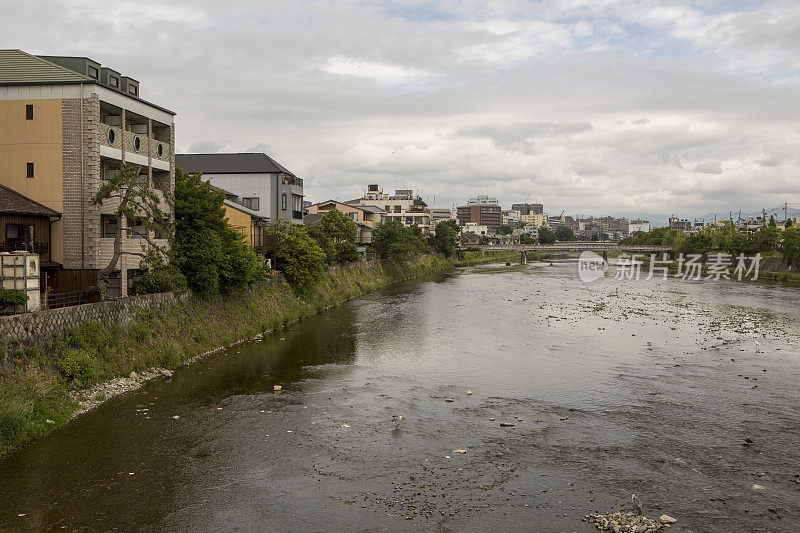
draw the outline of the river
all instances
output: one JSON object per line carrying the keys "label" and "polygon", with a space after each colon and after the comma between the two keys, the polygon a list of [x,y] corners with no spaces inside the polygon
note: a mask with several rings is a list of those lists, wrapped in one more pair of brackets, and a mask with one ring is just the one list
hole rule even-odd
{"label": "river", "polygon": [[341,305],[259,340],[237,346],[108,402],[31,445],[0,460],[0,530],[281,531],[412,530],[431,531],[597,531],[580,518],[589,513],[615,511],[635,493],[651,518],[666,513],[678,519],[672,531],[796,531],[800,520],[800,336],[798,288],[754,282],[657,280],[621,281],[610,276],[588,284],[579,280],[574,262],[513,272],[440,275],[401,284]]}

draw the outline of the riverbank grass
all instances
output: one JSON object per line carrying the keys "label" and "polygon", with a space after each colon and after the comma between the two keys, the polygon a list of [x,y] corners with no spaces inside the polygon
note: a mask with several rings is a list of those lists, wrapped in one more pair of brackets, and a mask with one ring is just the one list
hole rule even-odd
{"label": "riverbank grass", "polygon": [[[153,367],[173,369],[202,355],[283,327],[291,322],[317,313],[331,306],[398,282],[433,273],[451,271],[458,262],[440,256],[426,255],[400,264],[387,263],[357,264],[330,269],[317,284],[300,292],[293,291],[285,284],[275,281],[258,285],[235,294],[205,299],[193,298],[164,309],[153,309],[142,312],[129,324],[104,326],[97,323],[86,323],[68,330],[53,341],[46,351],[16,354],[13,365],[0,373],[0,456],[68,422],[78,407],[69,392],[88,388],[95,384]],[[505,256],[498,255],[470,259],[473,264],[506,261]]]}

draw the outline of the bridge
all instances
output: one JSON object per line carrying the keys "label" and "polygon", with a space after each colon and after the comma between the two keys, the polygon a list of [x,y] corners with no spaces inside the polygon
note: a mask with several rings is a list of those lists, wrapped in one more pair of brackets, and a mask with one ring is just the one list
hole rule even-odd
{"label": "bridge", "polygon": [[520,251],[520,264],[527,264],[527,252],[575,252],[592,251],[602,255],[603,259],[607,260],[608,252],[614,252],[636,254],[648,254],[659,253],[666,254],[672,252],[672,246],[638,245],[622,245],[615,243],[610,243],[586,241],[575,241],[550,244],[516,245],[490,245],[478,246],[483,256],[486,251]]}

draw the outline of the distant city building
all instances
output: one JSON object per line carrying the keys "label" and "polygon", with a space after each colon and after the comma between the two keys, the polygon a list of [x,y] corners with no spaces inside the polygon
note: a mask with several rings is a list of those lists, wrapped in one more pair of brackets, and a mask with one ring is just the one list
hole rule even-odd
{"label": "distant city building", "polygon": [[362,197],[345,203],[352,205],[374,205],[384,210],[386,221],[396,220],[400,222],[405,226],[411,227],[415,226],[419,227],[423,235],[430,235],[431,225],[431,214],[427,205],[420,196],[414,194],[412,190],[396,190],[394,195],[387,194],[376,184],[370,184]]}
{"label": "distant city building", "polygon": [[631,235],[637,232],[642,232],[649,233],[651,230],[651,226],[648,220],[634,219],[636,220],[630,220],[628,224],[628,234]]}
{"label": "distant city building", "polygon": [[512,226],[510,225],[515,225],[520,222],[520,215],[519,211],[511,210],[505,210],[501,212],[502,216],[502,224]]}
{"label": "distant city building", "polygon": [[473,223],[467,223],[461,226],[461,233],[474,233],[478,235],[488,235],[491,229],[486,226]]}
{"label": "distant city building", "polygon": [[518,203],[516,204],[512,204],[511,211],[517,211],[520,215],[539,214],[543,214],[543,204],[538,204]]}
{"label": "distant city building", "polygon": [[520,222],[528,224],[533,224],[539,227],[547,225],[548,219],[548,215],[544,213],[536,213],[530,212],[527,214],[520,214],[519,218]]}
{"label": "distant city building", "polygon": [[681,219],[673,215],[669,219],[669,228],[684,231],[689,231],[693,228],[691,222],[685,219]]}
{"label": "distant city building", "polygon": [[431,222],[432,227],[435,228],[435,225],[439,222],[450,220],[454,218],[453,213],[450,209],[442,208],[430,208]]}
{"label": "distant city building", "polygon": [[268,219],[273,222],[280,218],[296,224],[303,224],[303,181],[273,159],[264,153],[209,153],[207,154],[176,154],[176,165],[189,173],[202,173],[204,178],[213,185],[236,195],[243,206]]}
{"label": "distant city building", "polygon": [[457,217],[460,224],[473,224],[485,226],[494,231],[502,225],[502,209],[497,199],[483,195],[479,196],[469,199],[466,205],[458,206],[457,211]]}
{"label": "distant city building", "polygon": [[535,239],[538,239],[539,231],[539,227],[534,224],[525,224],[522,228],[522,232],[529,234],[529,236]]}

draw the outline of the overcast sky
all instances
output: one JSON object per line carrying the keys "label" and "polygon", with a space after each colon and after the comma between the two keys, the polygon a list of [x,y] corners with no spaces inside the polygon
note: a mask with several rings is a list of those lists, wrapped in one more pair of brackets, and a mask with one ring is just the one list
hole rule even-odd
{"label": "overcast sky", "polygon": [[265,151],[304,179],[308,200],[358,197],[369,182],[387,189],[412,188],[441,208],[487,192],[506,206],[524,200],[542,202],[550,214],[634,214],[674,213],[689,217],[712,211],[767,208],[800,199],[800,1],[668,0],[407,1],[105,1],[85,0],[24,2],[0,0],[0,46],[39,54],[88,56],[141,81],[141,97],[177,111],[177,148],[186,152]]}

